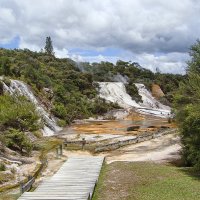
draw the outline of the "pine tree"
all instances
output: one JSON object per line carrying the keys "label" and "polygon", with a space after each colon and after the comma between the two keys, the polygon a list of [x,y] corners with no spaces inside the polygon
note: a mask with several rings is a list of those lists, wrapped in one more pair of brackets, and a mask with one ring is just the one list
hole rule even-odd
{"label": "pine tree", "polygon": [[53,46],[52,41],[50,36],[48,37],[46,37],[46,43],[44,49],[45,49],[45,53],[47,53],[49,55],[54,55]]}

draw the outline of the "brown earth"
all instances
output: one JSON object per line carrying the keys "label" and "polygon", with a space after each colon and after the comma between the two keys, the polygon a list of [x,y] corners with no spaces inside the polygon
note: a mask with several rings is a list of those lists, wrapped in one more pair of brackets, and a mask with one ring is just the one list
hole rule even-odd
{"label": "brown earth", "polygon": [[164,96],[165,96],[165,95],[161,89],[159,85],[155,84],[152,84],[152,89],[151,87],[152,93],[152,95],[156,98],[158,99]]}

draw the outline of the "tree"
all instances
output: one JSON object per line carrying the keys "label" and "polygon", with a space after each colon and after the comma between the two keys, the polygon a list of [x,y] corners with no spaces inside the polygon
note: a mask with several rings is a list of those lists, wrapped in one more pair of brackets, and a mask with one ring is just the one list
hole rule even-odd
{"label": "tree", "polygon": [[49,55],[54,55],[53,46],[52,41],[50,36],[46,37],[46,43],[44,49],[45,49],[45,53],[47,53]]}
{"label": "tree", "polygon": [[200,41],[196,41],[198,42],[192,46],[190,50],[191,61],[188,62],[187,73],[187,78],[184,83],[180,84],[180,88],[175,97],[174,100],[176,111],[176,118],[180,128],[181,138],[182,143],[183,147],[183,156],[185,163],[190,166],[193,166],[200,170],[200,153],[199,149],[200,145],[200,106],[199,108],[200,100],[200,61]]}
{"label": "tree", "polygon": [[4,75],[7,76],[11,75],[10,64],[10,60],[6,57],[2,57],[0,61],[0,75]]}

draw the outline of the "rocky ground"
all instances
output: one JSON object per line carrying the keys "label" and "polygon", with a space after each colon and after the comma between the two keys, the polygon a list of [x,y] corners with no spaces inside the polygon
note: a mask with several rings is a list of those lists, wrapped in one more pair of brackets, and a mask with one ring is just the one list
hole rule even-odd
{"label": "rocky ground", "polygon": [[127,161],[131,162],[138,161],[146,161],[163,162],[175,160],[180,158],[180,149],[181,151],[180,139],[178,135],[174,134],[170,134],[158,138],[132,145],[126,146],[128,147],[121,148],[107,155],[106,159],[107,163],[111,163],[115,161]]}

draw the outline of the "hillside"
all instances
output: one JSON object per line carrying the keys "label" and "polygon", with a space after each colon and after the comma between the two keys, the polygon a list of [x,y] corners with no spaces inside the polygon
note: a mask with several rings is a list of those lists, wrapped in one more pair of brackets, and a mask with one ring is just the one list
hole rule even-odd
{"label": "hillside", "polygon": [[[98,98],[96,89],[93,83],[93,78],[91,74],[80,72],[75,62],[69,59],[58,59],[53,56],[49,56],[43,53],[38,53],[27,50],[10,50],[0,49],[0,60],[1,66],[0,71],[0,75],[8,77],[4,79],[17,79],[22,81],[30,86],[34,95],[37,96],[38,100],[45,105],[48,110],[57,117],[63,120],[59,122],[62,125],[68,124],[75,119],[87,118],[89,116],[103,113],[116,106],[115,105],[107,104]],[[9,81],[6,82],[9,86]],[[104,107],[101,106],[103,103]]]}
{"label": "hillside", "polygon": [[[59,59],[54,56],[39,52],[33,52],[27,49],[23,50],[12,50],[0,49],[0,57],[1,93],[3,96],[6,91],[11,94],[17,93],[24,96],[34,104],[36,110],[43,119],[41,124],[44,135],[50,135],[60,130],[59,126],[64,126],[71,123],[75,119],[82,119],[94,116],[102,115],[110,110],[122,107],[125,108],[124,104],[114,100],[109,100],[113,97],[104,96],[106,88],[105,81],[119,86],[119,90],[112,94],[114,98],[122,92],[123,100],[132,107],[137,108],[139,112],[152,114],[168,116],[170,108],[163,105],[158,100],[169,106],[172,102],[172,97],[178,87],[179,83],[184,77],[180,75],[154,73],[146,69],[141,67],[138,63],[134,63],[119,61],[115,65],[109,62],[93,63],[77,63],[70,59]],[[159,84],[165,95],[156,100],[151,94],[151,85]],[[7,128],[17,128],[14,126],[7,125]],[[109,94],[109,87],[107,92]],[[5,125],[3,125],[5,130]]]}
{"label": "hillside", "polygon": [[138,63],[130,63],[119,61],[115,65],[109,62],[93,63],[77,63],[70,59],[59,59],[54,56],[39,52],[33,52],[27,49],[23,50],[12,50],[0,49],[0,74],[1,78],[0,83],[0,106],[1,110],[0,115],[0,129],[1,135],[0,140],[12,149],[20,151],[22,153],[28,153],[33,148],[28,137],[25,133],[30,132],[37,136],[41,129],[42,135],[47,136],[55,134],[68,124],[72,123],[76,119],[82,119],[102,115],[111,110],[120,108],[133,109],[139,113],[162,117],[169,117],[170,112],[170,108],[164,105],[152,96],[151,91],[151,85],[155,83],[159,85],[165,94],[160,100],[169,105],[172,101],[171,97],[178,87],[179,81],[185,78],[180,75],[153,73],[149,70],[142,68]]}

